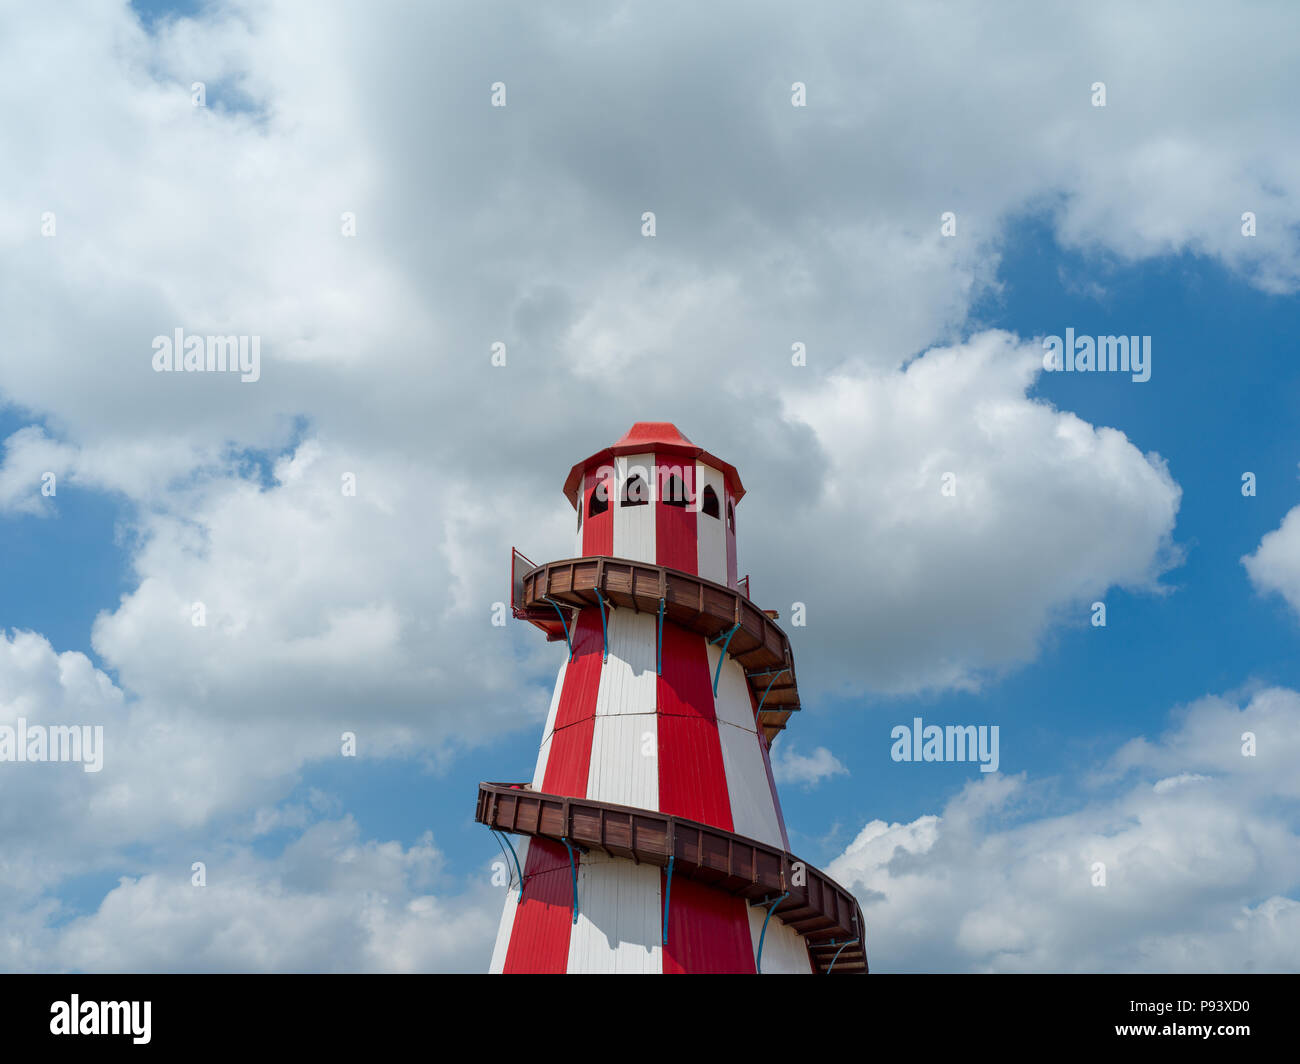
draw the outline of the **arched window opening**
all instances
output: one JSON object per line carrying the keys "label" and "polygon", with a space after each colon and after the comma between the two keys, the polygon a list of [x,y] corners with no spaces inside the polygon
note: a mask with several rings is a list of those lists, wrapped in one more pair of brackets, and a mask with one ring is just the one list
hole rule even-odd
{"label": "arched window opening", "polygon": [[732,502],[728,500],[727,509],[727,518],[728,530],[734,534],[735,528],[734,507]]}
{"label": "arched window opening", "polygon": [[625,481],[620,506],[632,506],[649,505],[649,487],[646,481],[640,475],[634,474]]}
{"label": "arched window opening", "polygon": [[704,514],[715,519],[720,519],[720,505],[716,491],[710,486],[706,486],[703,491],[701,509]]}
{"label": "arched window opening", "polygon": [[661,500],[662,505],[685,508],[689,502],[683,481],[679,476],[673,475],[668,480],[665,486]]}
{"label": "arched window opening", "polygon": [[604,513],[608,510],[608,481],[600,481],[595,486],[590,497],[587,516],[591,518]]}
{"label": "arched window opening", "polygon": [[581,502],[581,492],[579,492],[577,496],[577,504],[575,508],[577,515],[577,532],[581,534],[583,514],[583,508]]}

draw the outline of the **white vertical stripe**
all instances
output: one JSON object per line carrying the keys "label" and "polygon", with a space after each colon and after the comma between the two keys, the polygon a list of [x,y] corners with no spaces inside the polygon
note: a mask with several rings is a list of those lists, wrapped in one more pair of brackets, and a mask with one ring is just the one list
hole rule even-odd
{"label": "white vertical stripe", "polygon": [[[518,871],[511,860],[508,868],[513,884],[507,889],[503,912],[489,970],[489,974],[502,974],[511,936],[519,896]],[[527,868],[528,837],[509,836],[518,856],[519,868]]]}
{"label": "white vertical stripe", "polygon": [[784,849],[779,825],[756,732],[739,728],[720,720],[718,728],[735,833]]}
{"label": "white vertical stripe", "polygon": [[599,716],[595,719],[586,798],[652,810],[658,810],[657,716],[651,712],[643,714],[627,714]]}
{"label": "white vertical stripe", "polygon": [[[715,711],[718,718],[738,727],[752,732],[756,731],[755,717],[743,668],[729,656],[722,669],[715,701]],[[716,673],[718,661],[721,654],[721,643],[707,645],[710,674],[711,678]]]}
{"label": "white vertical stripe", "polygon": [[532,784],[533,789],[539,791],[544,790],[543,784],[552,742],[552,735],[547,735],[539,749]]}
{"label": "white vertical stripe", "polygon": [[583,857],[578,874],[579,918],[571,933],[567,969],[571,973],[662,973],[662,908],[660,868],[592,852]]}
{"label": "white vertical stripe", "polygon": [[762,931],[766,908],[751,905],[748,910],[751,938],[756,958],[761,936],[763,940],[763,949],[760,962],[762,974],[812,974],[811,962],[804,940],[790,927],[782,922],[774,915],[768,920],[765,937]]}
{"label": "white vertical stripe", "polygon": [[620,456],[615,459],[617,471],[617,499],[610,500],[614,515],[613,534],[613,556],[652,563],[656,562],[655,508],[654,502],[637,506],[621,506],[624,488],[631,474],[635,473],[643,479],[648,500],[653,498],[653,453]]}
{"label": "white vertical stripe", "polygon": [[718,518],[706,516],[702,509],[696,516],[697,532],[697,573],[702,577],[725,585],[727,581],[727,561],[725,519],[725,481],[721,472],[697,461],[695,491],[702,497],[705,487],[712,487],[718,498]]}
{"label": "white vertical stripe", "polygon": [[567,669],[568,660],[566,655],[559,668],[537,758],[533,780],[533,788],[541,790],[551,746],[551,742]]}
{"label": "white vertical stripe", "polygon": [[601,669],[596,707],[597,716],[636,713],[651,713],[655,712],[657,693],[657,658],[656,653],[657,617],[647,613],[638,614],[629,609],[611,609],[608,616],[609,646],[608,658]]}

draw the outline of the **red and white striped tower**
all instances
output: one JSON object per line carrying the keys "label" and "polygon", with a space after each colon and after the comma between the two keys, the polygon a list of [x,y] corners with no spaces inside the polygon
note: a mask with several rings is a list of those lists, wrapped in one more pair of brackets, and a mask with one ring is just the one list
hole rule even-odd
{"label": "red and white striped tower", "polygon": [[[799,880],[772,774],[768,746],[798,702],[788,644],[770,615],[748,606],[748,580],[737,580],[735,507],[745,493],[735,468],[695,446],[670,423],[642,422],[615,444],[573,467],[563,490],[578,512],[575,558],[538,567],[517,556],[512,599],[516,612],[571,648],[559,669],[531,784],[482,785],[479,818],[509,833],[523,882],[508,894],[490,969],[494,972],[754,973],[804,973],[827,970],[835,954],[839,971],[866,970],[865,947],[844,949],[844,926],[861,925],[855,902],[813,903],[798,892],[766,891],[730,876],[720,890],[686,852],[675,867],[628,848],[620,857],[611,844],[573,845],[559,828],[548,833],[516,812],[502,824],[500,788],[548,799],[557,811],[584,799],[584,810],[617,819],[621,806],[660,815],[652,823],[713,827],[725,850],[785,855],[780,887]],[[596,573],[585,592],[574,586],[575,572]],[[635,568],[638,589],[617,582]],[[681,599],[699,594],[700,609],[682,607]],[[838,889],[822,876],[816,892]],[[739,621],[746,606],[748,642]]]}

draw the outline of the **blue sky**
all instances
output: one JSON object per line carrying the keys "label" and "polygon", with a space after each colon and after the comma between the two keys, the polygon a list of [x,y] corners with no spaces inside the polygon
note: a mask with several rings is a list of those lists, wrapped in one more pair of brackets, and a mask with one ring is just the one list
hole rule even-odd
{"label": "blue sky", "polygon": [[[738,515],[740,561],[764,607],[809,602],[809,627],[791,630],[805,706],[777,743],[777,762],[822,751],[843,769],[781,783],[792,847],[860,892],[882,970],[1281,968],[1300,935],[1297,796],[1285,766],[1300,732],[1300,545],[1286,518],[1300,507],[1300,200],[1290,182],[1300,151],[1275,71],[1294,70],[1294,17],[1273,10],[1265,51],[1232,71],[1234,97],[1178,96],[1198,57],[1231,30],[1210,7],[1195,9],[1185,48],[1157,47],[1169,9],[1147,11],[1124,46],[1106,28],[1114,9],[1074,14],[1076,43],[1036,93],[1016,91],[1060,32],[1036,15],[1009,29],[943,5],[856,14],[844,35],[836,6],[756,15],[741,28],[754,66],[736,65],[722,24],[687,12],[607,20],[579,47],[576,10],[495,25],[462,10],[361,23],[346,6],[325,9],[306,42],[294,4],[108,6],[52,37],[50,69],[87,82],[41,81],[45,133],[7,131],[32,163],[7,203],[11,219],[58,207],[59,236],[43,244],[12,222],[0,231],[5,367],[0,376],[1,707],[101,719],[120,752],[100,780],[9,776],[10,801],[34,810],[0,894],[26,921],[0,968],[339,969],[482,969],[501,904],[487,877],[497,846],[472,816],[478,780],[528,778],[560,651],[526,625],[485,622],[505,586],[510,545],[539,560],[568,548],[572,513],[559,490],[569,466],[641,420],[665,419],[738,467],[750,491]],[[148,371],[149,338],[170,325],[263,335],[264,381],[166,381]],[[1152,378],[1023,372],[1042,335],[1151,335]],[[999,725],[1001,769],[891,761],[892,727],[925,723]],[[914,471],[953,462],[996,489],[953,525],[910,491]],[[453,44],[414,102],[403,64],[434,40]],[[1117,879],[1103,903],[1068,878],[1103,851]],[[487,117],[462,102],[501,76],[519,103]],[[953,96],[992,56],[1010,73],[979,100]],[[215,904],[196,916],[187,890],[192,860],[210,865]],[[906,61],[932,33],[952,34],[950,62]],[[266,937],[258,952],[229,941],[234,913]],[[788,107],[792,69],[814,86],[807,115]],[[1244,769],[1234,746],[1248,727],[1270,738]],[[76,134],[87,85],[97,86],[92,137]],[[1064,443],[1064,414],[1091,428],[1079,454]],[[653,245],[637,232],[648,199],[664,221]],[[484,353],[504,336],[512,368],[494,376]],[[341,470],[358,471],[358,506],[338,503]],[[361,758],[336,756],[344,728],[362,735]],[[808,339],[810,367],[791,375],[787,350]],[[212,623],[196,635],[187,604],[205,598]],[[1112,101],[1092,109],[1087,87],[1104,73]],[[339,239],[340,211],[358,212],[360,237]],[[207,112],[189,107],[193,79],[210,85]],[[55,500],[32,489],[47,468],[60,476]],[[951,208],[961,235],[945,243],[937,220]],[[14,34],[54,32],[34,10]],[[1259,238],[1238,232],[1245,209],[1259,210]],[[1088,623],[1093,597],[1107,603],[1106,628]]]}

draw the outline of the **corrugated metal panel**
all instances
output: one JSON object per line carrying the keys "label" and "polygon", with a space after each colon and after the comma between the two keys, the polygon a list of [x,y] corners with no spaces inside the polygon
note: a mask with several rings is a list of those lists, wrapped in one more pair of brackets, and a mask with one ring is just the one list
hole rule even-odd
{"label": "corrugated metal panel", "polygon": [[636,506],[622,506],[622,496],[629,479],[634,474],[640,476],[644,485],[645,498],[650,499],[652,491],[654,454],[647,453],[617,457],[615,461],[618,472],[619,505],[614,507],[613,540],[613,556],[652,563],[656,563],[656,528],[655,507],[653,503]]}
{"label": "corrugated metal panel", "polygon": [[[804,940],[792,928],[773,916],[767,923],[761,959],[762,974],[812,974],[811,962]],[[766,910],[760,907],[750,906],[748,914],[752,945],[756,958]]]}
{"label": "corrugated metal panel", "polygon": [[[665,505],[660,497],[661,484],[656,480],[656,501],[654,506],[656,525],[656,563],[694,574],[697,566],[696,532],[697,514],[686,507]],[[661,470],[681,464],[682,459],[665,455],[661,460],[656,455],[656,460],[661,462]],[[686,470],[693,473],[694,463],[686,462]],[[686,485],[688,492],[693,485]]]}
{"label": "corrugated metal panel", "polygon": [[[512,862],[507,868],[514,884],[507,888],[499,929],[489,969],[489,974],[500,974],[503,970],[512,932],[519,894],[517,880],[518,872]],[[527,867],[527,854],[531,840],[526,837],[515,836],[510,840],[518,857],[520,867]]]}
{"label": "corrugated metal panel", "polygon": [[584,512],[581,555],[586,556],[611,555],[613,540],[613,512],[617,505],[616,492],[612,484],[608,488],[607,508],[604,513],[589,518],[591,497],[600,481],[597,475],[598,470],[591,470],[584,475]]}
{"label": "corrugated metal panel", "polygon": [[580,866],[578,879],[579,917],[571,935],[567,970],[571,973],[620,973],[657,974],[662,971],[660,869],[652,865],[638,865],[624,859],[609,858],[597,853],[588,853]]}
{"label": "corrugated metal panel", "polygon": [[735,832],[774,846],[784,846],[757,734],[720,721],[717,726],[726,773],[726,780]]}
{"label": "corrugated metal panel", "polygon": [[660,716],[658,723],[659,754],[658,765],[658,810],[671,815],[685,817],[729,831],[734,829],[730,800],[725,775],[725,766],[716,723],[696,717],[680,716]]}
{"label": "corrugated metal panel", "polygon": [[718,501],[719,516],[715,518],[700,512],[697,516],[697,574],[705,578],[720,583],[726,583],[728,574],[725,526],[725,507],[726,491],[724,478],[721,472],[697,461],[696,466],[697,491],[702,494],[706,487],[711,487],[716,494]]}
{"label": "corrugated metal panel", "polygon": [[726,529],[727,575],[727,584],[731,587],[736,587],[738,582],[738,566],[736,540],[734,524],[735,516],[735,498],[727,492],[723,513],[723,518]]}
{"label": "corrugated metal panel", "polygon": [[658,678],[657,691],[660,715],[685,715],[710,720],[714,719],[712,681],[705,637],[670,623],[665,623],[663,634],[663,672]]}
{"label": "corrugated metal panel", "polygon": [[[741,666],[733,658],[728,658],[723,666],[714,703],[717,718],[734,726],[751,731],[757,730],[749,686]],[[707,656],[710,679],[721,655],[721,644],[707,645]]]}
{"label": "corrugated metal panel", "polygon": [[585,798],[654,810],[659,808],[657,737],[657,719],[654,713],[602,716],[595,719],[590,762]]}
{"label": "corrugated metal panel", "polygon": [[582,609],[571,631],[575,649],[573,659],[567,663],[561,697],[557,710],[553,727],[562,728],[594,715],[598,695],[603,654],[602,627],[598,608]]}
{"label": "corrugated metal panel", "polygon": [[657,680],[656,667],[656,617],[648,614],[638,614],[629,609],[612,609],[609,614],[609,657],[601,671],[596,709],[597,716],[633,713],[653,713],[655,709]]}
{"label": "corrugated metal panel", "polygon": [[567,966],[572,920],[572,885],[569,854],[563,845],[536,838],[529,848],[523,897],[516,910],[503,970],[506,974],[525,973],[565,973]]}
{"label": "corrugated metal panel", "polygon": [[[720,892],[685,878],[674,878],[669,896],[668,941],[663,953],[663,970],[665,974],[754,974],[755,968],[751,937],[743,899]],[[661,881],[666,877],[661,871]]]}
{"label": "corrugated metal panel", "polygon": [[555,794],[584,796],[590,767],[591,742],[602,667],[603,644],[599,611],[593,608],[581,611],[572,633],[575,649],[574,659],[567,663],[543,772],[542,790]]}
{"label": "corrugated metal panel", "polygon": [[763,757],[764,767],[781,836],[782,846],[787,852],[790,848],[789,841],[781,804],[775,782],[770,759],[770,753],[765,735],[760,732],[758,736],[760,751]]}
{"label": "corrugated metal panel", "polygon": [[585,797],[590,768],[595,717],[591,716],[579,722],[556,730],[550,738],[550,748],[541,789],[547,793],[570,796]]}
{"label": "corrugated metal panel", "polygon": [[554,729],[556,722],[558,708],[560,704],[567,671],[568,659],[566,655],[562,660],[558,670],[549,709],[543,732],[543,739],[549,736]]}
{"label": "corrugated metal panel", "polygon": [[585,495],[583,488],[579,488],[574,492],[573,499],[576,511],[575,518],[575,538],[574,557],[579,557],[583,555],[583,527],[585,515],[584,505]]}
{"label": "corrugated metal panel", "polygon": [[658,791],[660,812],[687,817],[728,830],[733,828],[722,753],[713,711],[713,698],[704,637],[668,623],[664,628],[663,671],[658,683]]}
{"label": "corrugated metal panel", "polygon": [[549,734],[541,743],[538,754],[534,773],[532,779],[532,786],[539,791],[545,790],[544,786],[551,747],[551,738]]}

